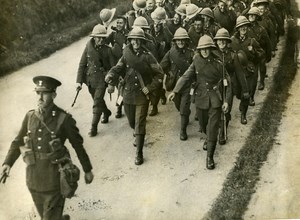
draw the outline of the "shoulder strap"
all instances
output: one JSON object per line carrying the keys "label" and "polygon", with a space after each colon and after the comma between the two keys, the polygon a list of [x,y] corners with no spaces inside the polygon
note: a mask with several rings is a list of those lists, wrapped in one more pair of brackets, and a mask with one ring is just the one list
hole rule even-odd
{"label": "shoulder strap", "polygon": [[34,110],[30,110],[27,114],[28,115],[27,128],[27,132],[29,129],[29,127],[31,119],[35,112]]}
{"label": "shoulder strap", "polygon": [[[58,116],[57,125],[54,131],[51,131],[44,121],[42,120],[41,119],[37,114],[35,114],[36,116],[45,127],[49,133],[53,134],[54,132],[55,136],[62,125],[63,123],[63,122],[67,115],[65,112],[60,112]],[[33,113],[35,113],[34,111]]]}
{"label": "shoulder strap", "polygon": [[60,112],[58,118],[57,125],[54,132],[56,135],[62,125],[67,115],[68,114],[64,112]]}

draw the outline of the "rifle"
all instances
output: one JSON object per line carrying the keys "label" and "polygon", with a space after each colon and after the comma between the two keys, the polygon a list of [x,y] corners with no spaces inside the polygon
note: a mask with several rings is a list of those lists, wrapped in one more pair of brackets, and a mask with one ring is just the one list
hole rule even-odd
{"label": "rifle", "polygon": [[72,104],[71,107],[73,107],[76,101],[78,96],[81,89],[77,89],[76,95]]}
{"label": "rifle", "polygon": [[[222,72],[223,84],[222,91],[223,89],[222,94],[223,104],[225,103],[226,97],[226,89],[228,85],[227,78],[226,80],[225,73],[225,63],[224,52],[222,52]],[[223,122],[221,126],[223,126],[224,134],[224,139],[227,140],[227,128],[226,123],[227,125],[225,113],[226,112],[222,111],[222,115],[221,118],[222,122]]]}

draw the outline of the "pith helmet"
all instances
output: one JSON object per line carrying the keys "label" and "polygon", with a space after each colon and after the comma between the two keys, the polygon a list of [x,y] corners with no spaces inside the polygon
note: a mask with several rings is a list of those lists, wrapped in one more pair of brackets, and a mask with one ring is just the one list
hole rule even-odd
{"label": "pith helmet", "polygon": [[190,39],[187,32],[184,28],[180,27],[179,27],[174,34],[173,40],[188,39]]}
{"label": "pith helmet", "polygon": [[191,4],[191,0],[181,0],[180,4],[182,4],[186,5]]}
{"label": "pith helmet", "polygon": [[203,9],[202,10],[202,11],[198,14],[203,15],[210,17],[210,18],[214,19],[213,11],[209,8],[208,7]]}
{"label": "pith helmet", "polygon": [[155,22],[160,22],[166,19],[167,17],[165,9],[162,7],[158,7],[151,13],[151,17],[154,21]]}
{"label": "pith helmet", "polygon": [[185,16],[186,14],[186,5],[184,4],[180,4],[175,10],[175,12],[182,16]]}
{"label": "pith helmet", "polygon": [[200,40],[199,38],[197,49],[212,48],[210,47],[214,48],[216,47],[214,43],[212,38],[211,37],[207,35],[202,35],[204,36],[200,37]]}
{"label": "pith helmet", "polygon": [[106,28],[102,25],[100,24],[96,24],[98,25],[94,26],[93,30],[90,36],[91,37],[108,37],[108,36]]}
{"label": "pith helmet", "polygon": [[55,92],[57,87],[61,85],[61,82],[54,78],[47,76],[37,76],[33,78],[33,81],[36,85],[35,91],[40,92]]}
{"label": "pith helmet", "polygon": [[134,27],[129,33],[127,39],[139,39],[146,40],[144,32],[140,27]]}
{"label": "pith helmet", "polygon": [[203,8],[199,8],[197,5],[193,4],[190,4],[186,6],[186,16],[190,19],[191,19],[197,15],[202,9]]}
{"label": "pith helmet", "polygon": [[107,9],[105,8],[101,10],[99,14],[100,18],[104,25],[108,26],[109,24],[112,20],[115,14],[116,10],[116,8],[111,9]]}
{"label": "pith helmet", "polygon": [[134,0],[132,4],[133,7],[135,11],[137,11],[141,9],[145,9],[146,7],[146,0]]}
{"label": "pith helmet", "polygon": [[214,40],[223,39],[227,40],[231,42],[231,39],[228,31],[224,28],[220,28],[217,32],[214,38]]}
{"label": "pith helmet", "polygon": [[247,14],[250,15],[255,15],[260,16],[259,9],[256,7],[251,7]]}
{"label": "pith helmet", "polygon": [[244,16],[239,16],[236,21],[236,25],[235,28],[238,28],[244,25],[246,25],[250,24],[249,20]]}
{"label": "pith helmet", "polygon": [[255,5],[262,4],[269,5],[269,1],[267,0],[256,0],[252,3]]}
{"label": "pith helmet", "polygon": [[150,27],[147,20],[142,16],[137,17],[134,21],[133,26],[134,27],[138,27],[148,29],[150,29]]}

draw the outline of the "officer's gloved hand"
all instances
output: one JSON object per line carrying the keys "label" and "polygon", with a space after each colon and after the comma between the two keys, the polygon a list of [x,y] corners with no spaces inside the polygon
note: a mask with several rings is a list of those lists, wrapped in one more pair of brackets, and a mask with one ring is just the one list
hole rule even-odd
{"label": "officer's gloved hand", "polygon": [[92,172],[92,171],[85,173],[85,177],[84,175],[85,179],[86,184],[90,184],[93,180],[94,176]]}
{"label": "officer's gloved hand", "polygon": [[225,114],[226,113],[228,112],[228,108],[229,106],[227,102],[224,102],[222,106],[222,110]]}
{"label": "officer's gloved hand", "polygon": [[173,92],[171,92],[168,96],[168,100],[169,102],[174,100],[176,94]]}
{"label": "officer's gloved hand", "polygon": [[76,86],[76,91],[80,91],[82,88],[82,84],[81,83],[77,83]]}

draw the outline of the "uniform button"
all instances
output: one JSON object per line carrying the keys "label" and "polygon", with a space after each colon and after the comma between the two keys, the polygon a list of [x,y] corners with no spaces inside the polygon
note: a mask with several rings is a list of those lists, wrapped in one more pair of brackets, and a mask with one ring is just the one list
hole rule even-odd
{"label": "uniform button", "polygon": [[39,142],[40,141],[43,139],[40,137],[37,138]]}
{"label": "uniform button", "polygon": [[206,90],[209,91],[209,89]]}
{"label": "uniform button", "polygon": [[38,129],[38,132],[42,132],[42,129]]}
{"label": "uniform button", "polygon": [[205,84],[208,85],[208,83]]}
{"label": "uniform button", "polygon": [[137,76],[135,76],[135,79],[137,79]]}
{"label": "uniform button", "polygon": [[39,151],[42,147],[41,146],[37,146],[37,148]]}
{"label": "uniform button", "polygon": [[137,83],[134,84],[137,86]]}

